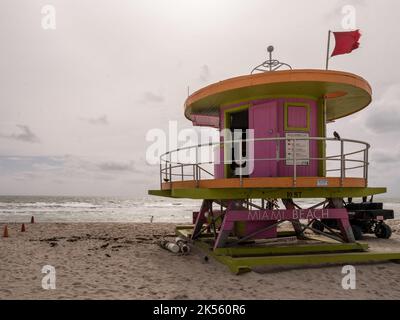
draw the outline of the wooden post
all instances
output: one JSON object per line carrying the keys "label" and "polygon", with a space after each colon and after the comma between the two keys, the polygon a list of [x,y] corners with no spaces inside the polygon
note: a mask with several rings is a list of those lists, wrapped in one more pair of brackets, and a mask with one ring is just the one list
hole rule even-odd
{"label": "wooden post", "polygon": [[204,223],[206,222],[205,213],[210,211],[210,204],[212,207],[212,201],[208,200],[203,200],[199,213],[196,219],[195,225],[193,231],[193,235],[192,233],[191,239],[194,240],[200,236],[200,233]]}
{"label": "wooden post", "polygon": [[[299,220],[292,220],[291,222],[297,238],[301,240],[302,239],[304,239],[304,236],[301,224]],[[293,199],[282,199],[282,201],[286,209],[292,210],[296,209]]]}

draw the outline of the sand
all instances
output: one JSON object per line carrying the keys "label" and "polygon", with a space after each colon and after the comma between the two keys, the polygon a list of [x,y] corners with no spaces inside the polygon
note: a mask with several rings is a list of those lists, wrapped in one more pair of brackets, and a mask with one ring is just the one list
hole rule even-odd
{"label": "sand", "polygon": [[[400,299],[400,265],[391,262],[356,266],[357,273],[356,290],[344,290],[341,285],[342,277],[342,266],[293,269],[277,269],[264,273],[252,272],[238,276],[231,274],[226,267],[211,259],[206,263],[203,253],[195,250],[188,256],[177,256],[157,246],[156,242],[160,237],[174,234],[174,224],[118,224],[94,223],[58,224],[37,223],[26,225],[27,232],[20,233],[21,224],[8,224],[10,238],[0,238],[0,299]],[[367,241],[374,249],[385,250],[400,250],[400,221],[393,222],[395,233],[391,240],[380,240],[372,236],[367,236]],[[56,290],[44,290],[41,285],[42,277],[41,269],[45,265],[53,265],[56,270]],[[0,224],[1,233],[5,224]]]}

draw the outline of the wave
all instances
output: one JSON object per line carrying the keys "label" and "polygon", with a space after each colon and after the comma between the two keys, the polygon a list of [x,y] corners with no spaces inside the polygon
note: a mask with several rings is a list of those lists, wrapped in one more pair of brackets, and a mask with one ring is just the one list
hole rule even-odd
{"label": "wave", "polygon": [[[37,220],[43,222],[150,222],[152,216],[154,222],[190,223],[192,219],[192,212],[197,211],[200,207],[201,201],[197,200],[177,199],[150,199],[146,198],[138,199],[128,199],[75,197],[0,197],[0,222],[27,222],[33,214]],[[384,208],[395,210],[395,218],[400,219],[400,201],[394,200],[384,201]],[[316,203],[314,199],[304,199],[298,202],[300,206],[308,207]]]}
{"label": "wave", "polygon": [[92,203],[78,202],[69,202],[63,203],[49,202],[51,203],[43,202],[21,203],[8,203],[0,202],[0,208],[7,207],[5,208],[14,207],[21,207],[42,208],[94,208],[98,208],[103,206],[101,205],[97,205]]}

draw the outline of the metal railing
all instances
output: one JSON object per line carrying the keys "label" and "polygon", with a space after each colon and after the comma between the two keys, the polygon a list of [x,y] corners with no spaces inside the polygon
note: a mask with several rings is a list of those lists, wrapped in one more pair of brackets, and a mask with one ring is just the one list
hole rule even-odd
{"label": "metal railing", "polygon": [[[308,161],[309,165],[313,161],[318,161],[324,164],[325,171],[324,177],[328,174],[336,173],[341,180],[341,185],[343,185],[343,181],[347,176],[348,171],[358,169],[362,169],[362,177],[365,181],[367,187],[368,181],[369,154],[370,145],[365,142],[356,140],[315,137],[278,137],[274,138],[265,138],[236,140],[204,144],[186,147],[167,152],[160,156],[160,184],[171,182],[192,180],[197,182],[197,187],[204,176],[208,179],[214,178],[213,169],[206,169],[205,166],[219,164],[232,164],[234,160],[224,158],[223,162],[214,160],[214,149],[224,147],[224,150],[236,144],[242,146],[242,142],[253,143],[264,141],[275,142],[275,157],[267,158],[242,158],[242,152],[240,152],[240,158],[235,160],[242,164],[244,161],[274,161],[278,163],[285,162],[287,167],[293,167],[293,186],[296,186],[296,181],[298,177],[299,166],[305,166],[298,163],[302,161]],[[327,143],[336,143],[340,150],[340,153],[322,157],[317,157],[297,158],[297,149],[300,141],[308,141],[310,149],[310,142],[314,141],[323,143],[322,149],[328,152]],[[281,152],[282,148],[281,144],[290,142],[293,144],[293,157],[282,157]],[[235,176],[240,179],[241,186],[244,178],[249,174],[242,174],[242,170],[239,168],[239,174]],[[335,164],[340,163],[339,167],[327,168],[327,164]],[[356,149],[346,153],[347,146],[357,147]],[[206,157],[212,157],[213,159],[206,161],[201,158],[206,153]],[[179,154],[184,152],[186,153],[183,162]],[[188,152],[193,156],[187,157]],[[361,157],[361,159],[355,159],[356,156]],[[287,164],[288,161],[293,164]]]}

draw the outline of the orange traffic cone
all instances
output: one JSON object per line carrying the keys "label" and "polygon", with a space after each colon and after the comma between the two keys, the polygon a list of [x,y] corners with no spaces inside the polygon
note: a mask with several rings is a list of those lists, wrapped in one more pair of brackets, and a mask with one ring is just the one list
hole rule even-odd
{"label": "orange traffic cone", "polygon": [[21,232],[26,232],[25,224],[23,223],[21,227]]}
{"label": "orange traffic cone", "polygon": [[9,237],[9,235],[7,225],[5,225],[3,235],[4,238]]}
{"label": "orange traffic cone", "polygon": [[34,224],[35,222],[34,216],[32,216],[31,219],[31,224]]}

